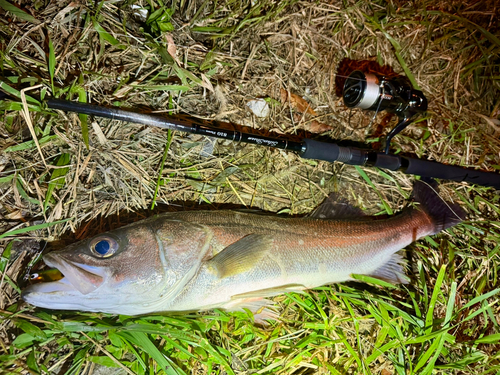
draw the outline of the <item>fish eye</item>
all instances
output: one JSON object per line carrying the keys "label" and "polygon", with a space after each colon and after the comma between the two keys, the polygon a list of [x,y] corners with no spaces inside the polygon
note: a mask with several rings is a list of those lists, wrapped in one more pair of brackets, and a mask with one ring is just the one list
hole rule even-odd
{"label": "fish eye", "polygon": [[111,256],[116,253],[119,247],[118,242],[114,238],[107,236],[98,236],[91,241],[90,246],[91,252],[97,257],[102,258],[106,258]]}

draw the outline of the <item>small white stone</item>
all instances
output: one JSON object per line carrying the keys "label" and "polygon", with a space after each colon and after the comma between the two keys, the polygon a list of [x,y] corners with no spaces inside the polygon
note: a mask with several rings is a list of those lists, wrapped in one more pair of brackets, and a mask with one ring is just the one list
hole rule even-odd
{"label": "small white stone", "polygon": [[264,118],[268,116],[270,111],[270,109],[268,103],[263,99],[256,99],[250,101],[246,104],[249,108],[257,117]]}

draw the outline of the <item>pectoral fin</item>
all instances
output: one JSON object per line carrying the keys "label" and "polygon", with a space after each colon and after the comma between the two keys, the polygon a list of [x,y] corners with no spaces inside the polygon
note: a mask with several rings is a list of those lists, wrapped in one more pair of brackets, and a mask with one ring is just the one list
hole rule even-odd
{"label": "pectoral fin", "polygon": [[272,237],[258,234],[251,234],[230,245],[212,258],[208,263],[209,267],[215,270],[220,278],[223,278],[231,276],[250,270],[261,260],[266,256],[271,249],[273,242]]}

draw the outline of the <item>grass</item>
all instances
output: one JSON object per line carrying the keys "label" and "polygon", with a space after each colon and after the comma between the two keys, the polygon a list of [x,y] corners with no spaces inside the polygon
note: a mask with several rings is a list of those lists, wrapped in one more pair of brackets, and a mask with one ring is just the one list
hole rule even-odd
{"label": "grass", "polygon": [[[442,162],[491,170],[498,168],[500,144],[495,123],[499,117],[499,72],[498,11],[493,2],[436,3],[425,1],[396,5],[379,1],[360,2],[232,1],[227,2],[145,1],[136,4],[151,16],[147,20],[128,2],[17,2],[0,0],[1,90],[19,98],[26,94],[26,103],[2,100],[0,130],[0,374],[93,374],[105,367],[132,374],[494,374],[500,371],[499,283],[500,223],[499,197],[493,189],[446,181],[441,182],[443,197],[456,199],[469,214],[467,221],[434,237],[423,239],[407,248],[409,285],[392,287],[378,280],[359,275],[363,282],[320,287],[303,294],[291,294],[275,297],[281,320],[264,327],[253,324],[251,313],[215,311],[183,315],[134,317],[35,309],[19,300],[25,269],[47,241],[52,249],[153,214],[172,206],[226,208],[247,206],[274,212],[302,214],[312,211],[329,192],[338,191],[371,214],[391,214],[401,209],[409,199],[413,178],[401,173],[304,160],[293,154],[265,148],[213,140],[125,123],[51,111],[28,96],[38,91],[21,91],[40,84],[40,94],[127,108],[149,109],[159,113],[182,112],[204,118],[230,121],[267,131],[290,134],[312,131],[313,120],[332,126],[326,137],[362,142],[370,139],[382,114],[367,129],[373,114],[346,110],[334,92],[335,68],[343,58],[376,60],[409,77],[429,98],[429,113],[393,140],[393,150]],[[272,104],[269,118],[252,117],[245,103],[259,97]],[[283,90],[306,100],[317,117],[308,117],[280,97]]]}

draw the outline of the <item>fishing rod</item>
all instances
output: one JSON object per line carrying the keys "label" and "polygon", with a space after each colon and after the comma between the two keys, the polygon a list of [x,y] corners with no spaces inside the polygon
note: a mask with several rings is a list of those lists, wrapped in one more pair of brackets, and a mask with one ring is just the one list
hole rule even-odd
{"label": "fishing rod", "polygon": [[302,158],[344,163],[352,165],[375,167],[423,177],[443,179],[461,182],[464,181],[484,186],[500,189],[500,174],[445,164],[433,161],[418,159],[389,153],[389,148],[392,138],[408,126],[416,116],[427,110],[427,100],[421,91],[415,89],[402,77],[387,78],[358,70],[351,73],[346,79],[343,89],[343,99],[346,107],[377,111],[385,110],[398,115],[399,123],[390,131],[385,140],[385,152],[379,152],[368,149],[347,146],[305,138],[294,140],[275,135],[264,135],[250,128],[246,131],[241,131],[235,128],[244,128],[238,125],[214,120],[205,120],[190,116],[163,116],[143,113],[127,110],[52,98],[44,100],[48,108],[158,127],[172,130],[224,139],[236,142],[242,142],[297,152]]}

